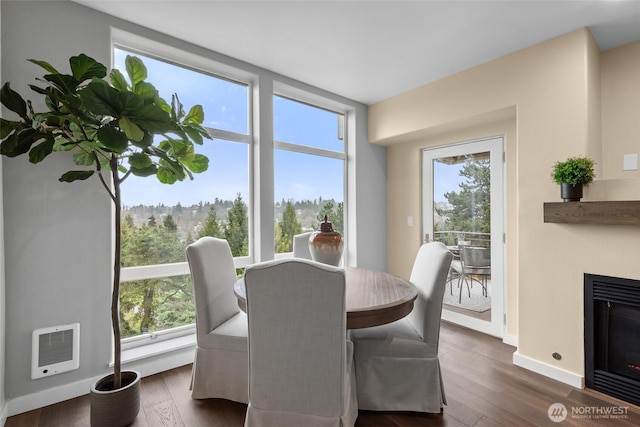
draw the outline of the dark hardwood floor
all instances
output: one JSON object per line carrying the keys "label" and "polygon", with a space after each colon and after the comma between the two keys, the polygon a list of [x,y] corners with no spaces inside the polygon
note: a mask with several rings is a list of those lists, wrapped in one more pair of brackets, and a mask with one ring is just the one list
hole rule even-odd
{"label": "dark hardwood floor", "polygon": [[[640,426],[640,408],[591,390],[580,390],[513,365],[512,356],[515,349],[494,338],[447,323],[442,324],[440,356],[448,404],[442,414],[360,412],[356,425],[360,427],[465,426]],[[183,426],[207,426],[238,427],[243,426],[246,405],[219,399],[198,401],[190,399],[189,386],[191,365],[189,365],[142,379],[141,411],[132,427]],[[89,397],[83,396],[77,398],[8,418],[5,427],[33,426],[89,426]],[[567,408],[568,416],[563,422],[555,423],[548,416],[549,406],[559,402]],[[617,412],[627,412],[616,419],[584,413],[609,411],[612,406]]]}

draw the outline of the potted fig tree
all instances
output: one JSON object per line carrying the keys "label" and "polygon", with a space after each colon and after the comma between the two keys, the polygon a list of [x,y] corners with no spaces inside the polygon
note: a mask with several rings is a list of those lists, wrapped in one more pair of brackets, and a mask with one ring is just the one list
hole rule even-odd
{"label": "potted fig tree", "polygon": [[561,186],[561,197],[565,202],[576,201],[580,201],[583,195],[583,188],[592,182],[595,176],[594,167],[595,162],[591,159],[587,157],[578,156],[569,158],[562,162],[556,162],[553,167],[552,178],[555,182]]}
{"label": "potted fig tree", "polygon": [[172,96],[171,105],[161,98],[153,85],[146,81],[147,69],[139,58],[132,56],[126,58],[126,76],[118,70],[112,69],[107,80],[107,67],[84,54],[69,58],[71,74],[61,73],[46,61],[28,60],[48,72],[38,80],[41,85],[30,85],[31,89],[44,97],[46,111],[36,112],[30,101],[26,101],[5,82],[0,91],[0,100],[3,105],[17,115],[17,120],[0,119],[0,154],[11,157],[27,154],[31,163],[37,164],[54,152],[70,152],[78,169],[65,172],[58,180],[62,182],[70,182],[97,177],[113,203],[114,233],[114,254],[113,277],[110,311],[114,342],[113,373],[97,381],[91,391],[91,423],[95,426],[120,426],[130,424],[139,412],[140,374],[134,371],[121,372],[121,346],[119,306],[121,261],[121,185],[131,175],[143,177],[154,176],[162,183],[173,184],[208,169],[208,157],[194,152],[194,144],[202,144],[204,138],[211,139],[203,126],[204,112],[199,104],[185,111],[177,96]]}

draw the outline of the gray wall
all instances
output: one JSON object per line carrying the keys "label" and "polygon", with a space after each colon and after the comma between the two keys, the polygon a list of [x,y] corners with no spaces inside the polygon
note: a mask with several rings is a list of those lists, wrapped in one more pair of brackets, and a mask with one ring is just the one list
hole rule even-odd
{"label": "gray wall", "polygon": [[[46,159],[41,165],[33,166],[24,158],[4,159],[4,217],[6,276],[5,398],[9,403],[11,413],[11,400],[36,395],[41,391],[72,387],[109,371],[108,364],[111,358],[111,334],[109,322],[109,296],[111,248],[107,243],[111,235],[111,205],[97,180],[68,184],[58,183],[57,178],[73,164],[66,154],[58,154]],[[33,98],[27,85],[43,72],[25,59],[30,58],[46,60],[60,69],[67,69],[68,57],[84,52],[107,65],[110,60],[110,25],[148,38],[237,66],[250,67],[245,64],[102,14],[70,2],[10,2],[2,1],[2,78],[21,94]],[[357,238],[357,265],[386,270],[386,148],[368,144],[366,137],[366,107],[348,100],[338,99],[356,108],[360,123],[356,129],[355,156],[356,205],[350,227],[355,227]],[[81,326],[80,369],[40,380],[30,380],[31,333],[35,328],[78,322]],[[254,67],[249,70],[265,78],[276,78],[290,84],[295,82]],[[302,85],[303,89],[324,93]]]}

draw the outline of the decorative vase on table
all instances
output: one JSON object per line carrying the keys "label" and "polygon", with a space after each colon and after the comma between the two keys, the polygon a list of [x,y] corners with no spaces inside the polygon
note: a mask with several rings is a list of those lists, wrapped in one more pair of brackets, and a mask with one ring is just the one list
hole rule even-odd
{"label": "decorative vase on table", "polygon": [[309,238],[309,248],[313,260],[319,262],[335,266],[340,264],[343,252],[344,246],[342,235],[338,232],[334,230],[332,225],[325,214],[324,221],[320,225],[320,230],[312,233]]}

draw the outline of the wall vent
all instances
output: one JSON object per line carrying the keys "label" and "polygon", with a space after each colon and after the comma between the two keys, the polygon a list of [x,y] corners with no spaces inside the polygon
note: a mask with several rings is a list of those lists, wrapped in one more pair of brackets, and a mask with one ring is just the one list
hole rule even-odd
{"label": "wall vent", "polygon": [[79,322],[74,324],[64,325],[37,329],[32,332],[32,361],[31,378],[36,379],[58,374],[79,368]]}

